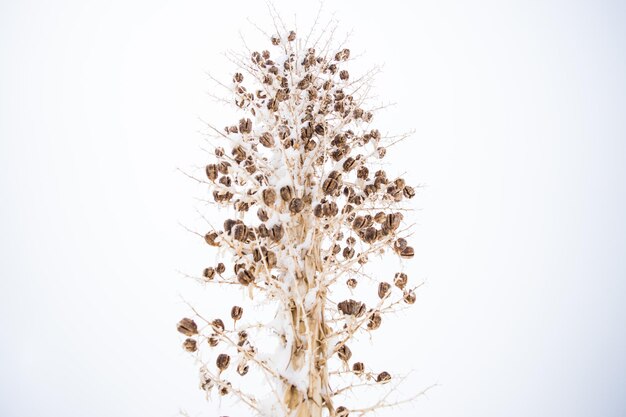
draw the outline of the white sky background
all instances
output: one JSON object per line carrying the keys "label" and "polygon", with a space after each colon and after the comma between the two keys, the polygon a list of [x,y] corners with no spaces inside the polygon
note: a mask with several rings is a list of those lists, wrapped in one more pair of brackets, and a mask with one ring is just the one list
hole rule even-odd
{"label": "white sky background", "polygon": [[[415,368],[407,393],[435,382],[441,385],[409,407],[378,415],[446,417],[626,416],[626,217],[626,7],[618,2],[582,1],[502,2],[498,1],[364,2],[327,2],[345,32],[353,30],[351,50],[364,56],[350,65],[352,75],[377,62],[386,64],[375,85],[382,101],[398,103],[377,118],[383,133],[416,129],[416,135],[388,153],[393,170],[407,173],[407,180],[425,185],[414,202],[416,260],[411,264],[411,278],[426,280],[414,309],[389,324],[375,341],[381,354],[389,355],[388,371]],[[177,224],[196,221],[194,199],[202,190],[175,170],[205,165],[199,116],[220,125],[231,124],[204,93],[216,85],[204,74],[205,69],[228,81],[235,68],[219,54],[228,48],[243,51],[237,32],[241,28],[254,45],[264,41],[244,19],[249,16],[271,32],[264,4],[256,1],[78,1],[1,2],[0,18],[0,417],[66,416],[175,416],[180,408],[195,416],[248,415],[226,402],[206,404],[197,388],[196,366],[182,350],[174,325],[187,310],[178,297],[199,289],[178,276],[177,269],[196,274],[206,264],[207,247]],[[318,5],[276,1],[288,21],[296,11],[301,33]],[[229,309],[204,290],[205,308],[223,312]]]}

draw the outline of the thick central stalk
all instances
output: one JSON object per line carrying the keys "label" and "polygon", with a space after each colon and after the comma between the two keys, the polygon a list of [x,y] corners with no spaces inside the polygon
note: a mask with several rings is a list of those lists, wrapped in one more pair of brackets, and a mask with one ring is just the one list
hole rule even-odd
{"label": "thick central stalk", "polygon": [[[322,408],[327,407],[332,415],[334,411],[328,394],[328,370],[326,361],[327,343],[327,327],[324,321],[325,291],[317,278],[322,269],[320,254],[321,234],[314,232],[309,249],[303,255],[304,270],[296,272],[297,298],[290,300],[291,315],[294,340],[289,365],[293,371],[301,371],[306,365],[308,374],[308,392],[301,392],[294,386],[287,386],[285,390],[285,402],[292,416],[301,417],[322,417]],[[294,231],[294,235],[304,239],[308,232],[305,221],[302,221]],[[315,294],[315,299],[311,300],[311,294]],[[307,303],[305,301],[308,293]]]}

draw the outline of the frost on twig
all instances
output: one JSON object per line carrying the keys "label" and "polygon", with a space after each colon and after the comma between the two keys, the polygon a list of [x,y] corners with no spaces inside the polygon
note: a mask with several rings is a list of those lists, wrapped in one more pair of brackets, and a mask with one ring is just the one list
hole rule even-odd
{"label": "frost on twig", "polygon": [[[308,35],[302,41],[294,30],[288,30],[273,10],[275,34],[267,34],[268,50],[226,53],[226,57],[239,68],[229,83],[213,80],[232,94],[231,100],[242,116],[235,122],[220,126],[206,121],[213,156],[204,169],[203,178],[184,173],[208,189],[213,204],[231,211],[222,224],[207,221],[203,242],[218,251],[223,261],[207,266],[196,280],[242,290],[249,304],[232,306],[229,318],[206,318],[190,305],[193,317],[180,320],[177,330],[185,336],[183,347],[195,356],[200,366],[200,386],[205,392],[232,396],[262,416],[308,417],[362,415],[401,403],[386,400],[399,379],[385,369],[371,369],[368,364],[355,359],[352,342],[362,334],[368,335],[386,324],[388,314],[414,304],[418,285],[401,269],[381,278],[368,274],[368,264],[388,254],[407,261],[415,256],[408,240],[411,225],[407,223],[405,201],[414,197],[416,190],[400,177],[389,177],[381,163],[390,147],[408,136],[385,136],[373,126],[374,110],[366,105],[375,68],[359,76],[348,71],[352,51],[344,47],[332,49],[332,29],[326,40]],[[348,406],[344,401],[366,388],[386,392],[374,405]],[[267,321],[260,315],[246,316],[262,310],[271,314]],[[253,374],[261,382],[245,386]],[[358,403],[367,405],[370,394]]]}

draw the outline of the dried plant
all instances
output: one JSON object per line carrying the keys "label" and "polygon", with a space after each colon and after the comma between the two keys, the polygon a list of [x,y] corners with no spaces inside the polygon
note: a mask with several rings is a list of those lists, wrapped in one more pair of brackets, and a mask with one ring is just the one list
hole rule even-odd
{"label": "dried plant", "polygon": [[[372,71],[358,77],[347,70],[352,51],[344,47],[332,49],[332,30],[323,45],[276,24],[276,34],[267,36],[269,50],[229,55],[239,68],[228,87],[242,118],[220,129],[208,123],[213,135],[214,156],[205,169],[205,182],[216,205],[233,210],[222,226],[207,231],[203,240],[224,255],[224,262],[204,268],[202,281],[238,288],[246,294],[251,307],[232,306],[230,326],[219,319],[206,319],[193,308],[194,318],[183,318],[176,327],[186,338],[182,346],[202,361],[200,389],[234,396],[261,415],[306,417],[362,415],[399,402],[387,402],[387,394],[374,404],[355,407],[343,403],[345,396],[360,387],[387,389],[394,376],[385,369],[371,369],[349,346],[359,334],[374,332],[386,323],[385,315],[414,303],[417,285],[402,271],[391,271],[389,276],[373,277],[368,274],[367,263],[387,253],[407,261],[415,255],[407,240],[408,230],[403,203],[416,193],[401,177],[389,177],[380,162],[399,137],[386,137],[372,126],[374,111],[366,106]],[[244,390],[245,380],[255,373],[262,376],[267,395]],[[259,322],[246,314],[250,311],[258,311],[260,306],[274,315],[270,322]],[[349,298],[359,290],[363,299]]]}

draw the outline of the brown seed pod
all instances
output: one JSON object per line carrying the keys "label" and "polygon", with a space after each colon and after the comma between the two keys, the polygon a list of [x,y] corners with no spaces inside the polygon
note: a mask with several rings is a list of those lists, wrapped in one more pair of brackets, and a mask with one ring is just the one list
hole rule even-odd
{"label": "brown seed pod", "polygon": [[336,191],[337,190],[339,185],[337,181],[338,180],[336,180],[332,178],[327,178],[324,182],[322,186],[322,190],[324,191],[325,195],[329,195]]}
{"label": "brown seed pod", "polygon": [[356,216],[352,223],[352,228],[355,230],[360,230],[365,224],[365,218],[362,216]]}
{"label": "brown seed pod", "polygon": [[364,201],[363,197],[359,195],[356,195],[354,196],[348,200],[351,203],[357,206],[360,206],[363,202]]}
{"label": "brown seed pod", "polygon": [[314,207],[313,212],[314,216],[319,218],[323,216],[323,209],[321,204],[318,204]]}
{"label": "brown seed pod", "polygon": [[340,180],[342,175],[341,172],[334,170],[328,174],[328,177],[334,179],[338,181]]}
{"label": "brown seed pod", "polygon": [[233,227],[233,238],[240,241],[245,241],[248,235],[248,229],[246,225],[242,224],[238,224]]}
{"label": "brown seed pod", "polygon": [[406,273],[403,273],[399,272],[395,274],[394,281],[394,285],[400,289],[404,289],[408,281],[408,277]]}
{"label": "brown seed pod", "polygon": [[189,337],[198,334],[197,328],[197,324],[191,319],[187,318],[183,318],[178,322],[177,327],[177,331]]}
{"label": "brown seed pod", "polygon": [[238,163],[240,163],[245,160],[247,155],[245,151],[242,146],[236,146],[231,152],[235,161]]}
{"label": "brown seed pod", "polygon": [[269,232],[269,236],[273,241],[278,242],[281,240],[284,235],[284,230],[282,226],[277,224],[272,227]]}
{"label": "brown seed pod", "polygon": [[378,211],[374,217],[374,219],[377,223],[381,224],[385,222],[387,216],[386,215],[384,212],[380,211],[379,213]]}
{"label": "brown seed pod", "polygon": [[233,269],[235,274],[237,274],[240,270],[245,269],[245,265],[246,266],[244,263],[238,263],[234,265]]}
{"label": "brown seed pod", "polygon": [[286,202],[290,202],[293,197],[293,189],[292,187],[288,185],[289,186],[283,186],[280,190],[280,194],[282,199]]}
{"label": "brown seed pod", "polygon": [[377,230],[373,227],[368,227],[361,230],[360,236],[364,242],[371,244],[371,243],[376,242],[375,241],[377,237]]}
{"label": "brown seed pod", "polygon": [[256,247],[253,251],[253,258],[255,262],[259,262],[264,256],[267,251],[268,250],[264,247],[261,247],[261,249],[257,248]]}
{"label": "brown seed pod", "polygon": [[339,75],[341,80],[348,80],[349,76],[349,74],[347,70],[341,70]]}
{"label": "brown seed pod", "polygon": [[277,111],[278,109],[278,100],[276,99],[271,99],[268,101],[267,108],[271,111]]}
{"label": "brown seed pod", "polygon": [[355,245],[356,241],[357,240],[353,237],[351,236],[346,239],[346,244],[351,247]]}
{"label": "brown seed pod", "polygon": [[378,375],[376,379],[377,382],[380,383],[385,383],[391,380],[391,376],[388,372],[384,371],[379,374]]}
{"label": "brown seed pod", "polygon": [[396,178],[398,179],[394,180],[393,185],[396,189],[401,191],[405,186],[405,181],[401,178]]}
{"label": "brown seed pod", "polygon": [[222,202],[220,203],[228,202],[232,198],[233,194],[229,192],[223,192],[213,191],[213,196],[216,202]]}
{"label": "brown seed pod", "polygon": [[265,261],[268,269],[270,269],[274,268],[277,264],[277,259],[276,254],[272,251],[268,251],[265,257]]}
{"label": "brown seed pod", "polygon": [[347,172],[351,171],[355,166],[356,164],[356,160],[352,157],[348,157],[344,162],[342,166],[344,171]]}
{"label": "brown seed pod", "polygon": [[219,173],[226,175],[229,173],[230,169],[230,163],[225,161],[221,161],[217,166]]}
{"label": "brown seed pod", "polygon": [[304,208],[304,203],[302,199],[298,198],[293,198],[289,204],[289,209],[292,214],[296,214],[301,212]]}
{"label": "brown seed pod", "polygon": [[364,190],[365,195],[368,197],[369,197],[376,194],[378,190],[375,184],[367,184]]}
{"label": "brown seed pod", "polygon": [[216,147],[214,151],[216,157],[220,158],[221,157],[224,155],[224,148],[220,147]]}
{"label": "brown seed pod", "polygon": [[243,330],[238,333],[239,342],[243,342],[247,340],[248,336],[247,332],[244,330]]}
{"label": "brown seed pod", "polygon": [[373,312],[369,317],[367,328],[370,330],[375,330],[379,328],[381,324],[382,320],[381,315],[377,312]]}
{"label": "brown seed pod", "polygon": [[264,147],[268,148],[272,148],[275,144],[275,142],[273,137],[270,132],[265,132],[260,136],[259,141]]}
{"label": "brown seed pod", "polygon": [[339,406],[335,411],[335,413],[336,417],[349,417],[349,411],[343,406]]}
{"label": "brown seed pod", "polygon": [[414,197],[415,196],[415,192],[413,187],[407,186],[406,185],[403,189],[403,193],[404,197],[409,198],[409,199]]}
{"label": "brown seed pod", "polygon": [[224,176],[220,178],[219,183],[225,186],[226,187],[230,187],[232,184],[232,179],[228,176]]}
{"label": "brown seed pod", "polygon": [[189,338],[187,338],[183,343],[183,348],[188,352],[193,352],[197,351],[197,344],[196,340]]}
{"label": "brown seed pod", "polygon": [[237,368],[237,372],[240,376],[244,376],[248,373],[249,369],[249,366],[244,362],[242,362],[238,364]]}
{"label": "brown seed pod", "polygon": [[227,354],[222,354],[219,354],[216,360],[216,364],[218,368],[221,372],[227,369],[230,363],[230,356]]}
{"label": "brown seed pod", "polygon": [[222,320],[218,318],[219,319],[214,319],[211,323],[212,328],[217,332],[222,332],[225,328],[224,324]]}
{"label": "brown seed pod", "polygon": [[350,259],[354,257],[355,252],[353,248],[351,247],[345,247],[343,250],[343,257],[346,259]]}
{"label": "brown seed pod", "polygon": [[232,384],[229,382],[227,382],[227,383],[219,388],[219,394],[222,396],[229,394]]}
{"label": "brown seed pod", "polygon": [[200,388],[205,391],[210,391],[213,387],[215,385],[213,380],[206,374],[203,371],[201,374]]}
{"label": "brown seed pod", "polygon": [[344,134],[337,134],[333,139],[331,142],[331,145],[337,147],[341,147],[345,145],[346,143],[346,135]]}
{"label": "brown seed pod", "polygon": [[414,291],[412,290],[406,290],[404,293],[403,297],[404,301],[408,304],[414,304],[416,300],[416,295]]}
{"label": "brown seed pod", "polygon": [[357,171],[357,178],[362,179],[367,179],[369,174],[369,170],[367,167],[363,166],[361,166]]}
{"label": "brown seed pod", "polygon": [[362,227],[369,227],[373,226],[374,222],[372,216],[368,214],[364,215],[366,216],[363,216],[364,220],[364,223]]}
{"label": "brown seed pod", "polygon": [[351,350],[349,348],[346,344],[342,344],[339,348],[337,352],[340,359],[346,362],[351,358],[352,354]]}
{"label": "brown seed pod", "polygon": [[247,212],[249,209],[249,203],[238,200],[234,202],[234,209],[239,212]]}
{"label": "brown seed pod", "polygon": [[347,148],[342,148],[344,147],[336,149],[330,153],[333,160],[338,162],[339,161],[345,156],[348,150]]}
{"label": "brown seed pod", "polygon": [[407,247],[407,243],[406,239],[402,238],[398,238],[394,243],[394,250],[398,252]]}
{"label": "brown seed pod", "polygon": [[326,130],[324,125],[320,123],[319,123],[315,125],[314,130],[315,134],[319,135],[317,136],[322,136],[325,134]]}
{"label": "brown seed pod", "polygon": [[351,299],[338,303],[338,308],[343,314],[348,315],[352,315],[358,317],[362,316],[365,312],[366,307],[365,304]]}
{"label": "brown seed pod", "polygon": [[243,312],[243,308],[238,306],[233,306],[231,310],[231,318],[235,321],[241,319]]}
{"label": "brown seed pod", "polygon": [[218,239],[218,234],[215,232],[210,232],[206,234],[204,238],[206,243],[210,245],[211,246],[219,246],[219,243],[216,242],[217,237]]}
{"label": "brown seed pod", "polygon": [[303,78],[305,79],[300,80],[297,85],[297,88],[301,90],[306,90],[309,86],[310,84],[308,79],[307,78]]}
{"label": "brown seed pod", "polygon": [[216,272],[221,275],[222,274],[225,272],[225,267],[224,263],[220,262],[216,265],[215,270]]}
{"label": "brown seed pod", "polygon": [[219,338],[217,334],[212,334],[207,340],[208,344],[212,347],[216,347],[219,343]]}
{"label": "brown seed pod", "polygon": [[378,294],[379,298],[383,299],[388,294],[391,287],[391,286],[389,283],[385,282],[381,282],[379,285],[378,290]]}
{"label": "brown seed pod", "polygon": [[280,44],[280,39],[277,35],[271,37],[271,41],[272,45],[277,46]]}
{"label": "brown seed pod", "polygon": [[233,81],[236,83],[241,83],[243,80],[243,75],[241,73],[237,72],[238,73],[235,73],[233,77]]}
{"label": "brown seed pod", "polygon": [[205,279],[206,280],[212,280],[214,277],[215,273],[215,269],[211,267],[208,267],[203,270],[203,276]]}
{"label": "brown seed pod", "polygon": [[265,224],[263,223],[262,223],[258,226],[257,231],[257,235],[262,238],[265,238],[269,236],[269,232]]}
{"label": "brown seed pod", "polygon": [[296,38],[296,33],[294,31],[290,31],[288,35],[287,40],[290,42],[294,41]]}
{"label": "brown seed pod", "polygon": [[250,133],[252,129],[252,122],[249,118],[243,119],[243,118],[239,120],[239,132],[242,133]]}
{"label": "brown seed pod", "polygon": [[391,213],[387,215],[387,218],[385,223],[387,227],[391,230],[395,230],[399,227],[401,222],[403,219],[403,215],[398,212],[394,212],[396,213]]}
{"label": "brown seed pod", "polygon": [[340,245],[336,244],[334,244],[332,248],[332,251],[333,255],[337,255],[341,250],[341,249]]}
{"label": "brown seed pod", "polygon": [[364,364],[361,362],[355,362],[352,368],[354,373],[358,374],[362,374],[364,371]]}
{"label": "brown seed pod", "polygon": [[274,188],[267,188],[262,191],[262,197],[264,204],[270,207],[274,205],[277,196]]}
{"label": "brown seed pod", "polygon": [[245,269],[240,269],[237,275],[238,281],[242,285],[246,286],[253,282],[254,282],[255,278],[253,274],[249,271]]}
{"label": "brown seed pod", "polygon": [[408,246],[403,249],[402,249],[400,253],[400,257],[405,259],[409,259],[413,258],[414,254],[414,249],[411,247]]}
{"label": "brown seed pod", "polygon": [[354,289],[357,286],[358,282],[357,280],[353,278],[350,278],[346,281],[346,285],[350,288]]}
{"label": "brown seed pod", "polygon": [[268,220],[269,218],[269,217],[266,210],[263,208],[259,208],[257,212],[257,215],[260,220],[264,222]]}
{"label": "brown seed pod", "polygon": [[210,164],[206,166],[205,171],[207,176],[211,181],[215,181],[217,179],[218,175],[218,168],[216,164]]}
{"label": "brown seed pod", "polygon": [[[280,89],[276,91],[275,101],[276,103],[281,102],[287,100],[288,96],[288,92],[284,89]],[[289,136],[290,130],[287,126],[280,126],[279,129],[279,137],[280,139],[284,139],[288,137]]]}
{"label": "brown seed pod", "polygon": [[310,139],[306,141],[305,146],[305,150],[309,152],[314,150],[316,148],[317,144],[317,143],[314,139]]}

